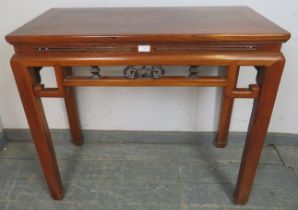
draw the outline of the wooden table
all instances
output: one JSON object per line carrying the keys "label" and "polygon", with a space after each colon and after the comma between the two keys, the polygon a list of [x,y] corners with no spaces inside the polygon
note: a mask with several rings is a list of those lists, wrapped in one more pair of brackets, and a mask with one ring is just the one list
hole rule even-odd
{"label": "wooden table", "polygon": [[[254,104],[234,197],[235,203],[244,204],[248,201],[267,131],[273,107],[285,62],[285,58],[280,51],[283,42],[287,41],[290,37],[289,33],[247,7],[187,7],[185,8],[126,8],[52,9],[6,36],[7,41],[14,46],[15,54],[11,60],[12,68],[44,174],[51,194],[53,198],[59,200],[63,199],[63,188],[48,126],[41,101],[41,97],[59,97],[64,98],[72,136],[74,144],[81,145],[83,141],[77,110],[74,86],[199,86],[222,87],[223,93],[221,113],[217,137],[215,142],[217,147],[226,147],[233,103],[235,98],[254,98]],[[257,78],[255,83],[246,88],[237,88],[237,82],[240,66],[253,66],[257,71]],[[46,66],[54,67],[57,84],[57,88],[47,88],[41,83],[40,70]],[[222,76],[199,76],[198,71],[198,66],[224,66],[226,74]],[[190,66],[189,77],[181,76],[166,76],[164,66],[178,66],[185,65]],[[127,65],[121,77],[101,76],[99,66],[120,66]],[[91,76],[74,76],[71,68],[77,66],[91,66]]]}

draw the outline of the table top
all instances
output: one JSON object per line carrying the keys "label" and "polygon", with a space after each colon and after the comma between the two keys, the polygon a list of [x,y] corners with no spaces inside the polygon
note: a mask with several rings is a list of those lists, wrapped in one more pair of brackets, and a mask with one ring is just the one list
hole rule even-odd
{"label": "table top", "polygon": [[6,39],[12,44],[19,43],[35,43],[58,42],[64,43],[73,42],[106,42],[129,41],[193,41],[204,42],[229,41],[268,42],[272,41],[279,42],[285,42],[290,38],[290,33],[278,26],[248,7],[167,7],[155,8],[55,8],[49,10],[13,32],[7,35]]}

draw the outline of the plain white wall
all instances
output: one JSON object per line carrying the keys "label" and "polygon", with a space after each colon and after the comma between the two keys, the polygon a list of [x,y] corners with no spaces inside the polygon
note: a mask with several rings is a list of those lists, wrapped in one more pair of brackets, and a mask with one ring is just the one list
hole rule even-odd
{"label": "plain white wall", "polygon": [[[24,128],[28,127],[8,61],[13,53],[13,48],[7,44],[4,38],[5,35],[51,7],[126,7],[149,6],[192,6],[225,5],[246,5],[251,7],[272,20],[292,33],[292,39],[284,46],[283,51],[287,59],[287,62],[270,127],[270,131],[285,133],[298,133],[297,113],[298,101],[296,92],[298,88],[298,72],[296,68],[298,64],[298,0],[272,0],[268,1],[252,0],[215,0],[211,1],[203,0],[168,0],[164,1],[156,0],[113,0],[28,0],[24,1],[14,0],[1,0],[0,5],[0,111],[5,128]],[[199,131],[216,131],[217,114],[220,101],[218,91],[213,88],[103,88],[78,88],[78,95],[81,120],[83,129],[139,130]],[[44,104],[50,128],[68,128],[63,102],[59,99],[45,99]],[[231,131],[246,131],[251,109],[251,100],[239,100],[236,104],[231,127]],[[248,84],[253,76],[242,70],[240,84]],[[48,82],[53,83],[52,78]],[[49,78],[52,73],[48,73]]]}

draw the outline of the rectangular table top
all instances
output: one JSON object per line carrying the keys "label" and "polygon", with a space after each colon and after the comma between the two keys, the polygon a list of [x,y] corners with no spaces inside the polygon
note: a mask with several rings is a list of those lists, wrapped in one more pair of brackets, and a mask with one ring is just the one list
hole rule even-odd
{"label": "rectangular table top", "polygon": [[52,8],[10,34],[6,38],[11,43],[48,43],[59,42],[64,43],[75,42],[88,43],[97,42],[138,41],[193,41],[204,42],[209,41],[214,42],[218,41],[265,42],[271,41],[280,42],[288,41],[290,35],[287,31],[278,26],[248,7],[163,7],[159,8]]}

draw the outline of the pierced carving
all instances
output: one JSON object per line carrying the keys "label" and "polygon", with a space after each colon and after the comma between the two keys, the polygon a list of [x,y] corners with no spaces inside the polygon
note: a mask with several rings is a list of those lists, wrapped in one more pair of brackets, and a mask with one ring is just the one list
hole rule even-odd
{"label": "pierced carving", "polygon": [[124,70],[124,76],[130,79],[134,79],[137,78],[138,73],[136,72],[138,72],[138,68],[135,66],[127,66]]}
{"label": "pierced carving", "polygon": [[198,78],[199,76],[198,75],[199,71],[198,73],[199,69],[198,71],[198,66],[190,66],[189,70],[190,74],[189,73],[189,78]]}
{"label": "pierced carving", "polygon": [[153,75],[151,75],[153,79],[158,79],[164,75],[165,73],[164,67],[163,69],[161,66],[152,66],[151,73]]}
{"label": "pierced carving", "polygon": [[101,77],[100,72],[100,68],[97,66],[91,66],[91,71],[90,69],[91,74],[91,78],[94,79],[100,79]]}
{"label": "pierced carving", "polygon": [[163,67],[161,66],[144,66],[138,67],[140,66],[135,66],[129,65],[131,66],[127,66],[124,70],[124,76],[130,79],[145,78],[159,79],[160,78],[164,75],[165,71]]}

